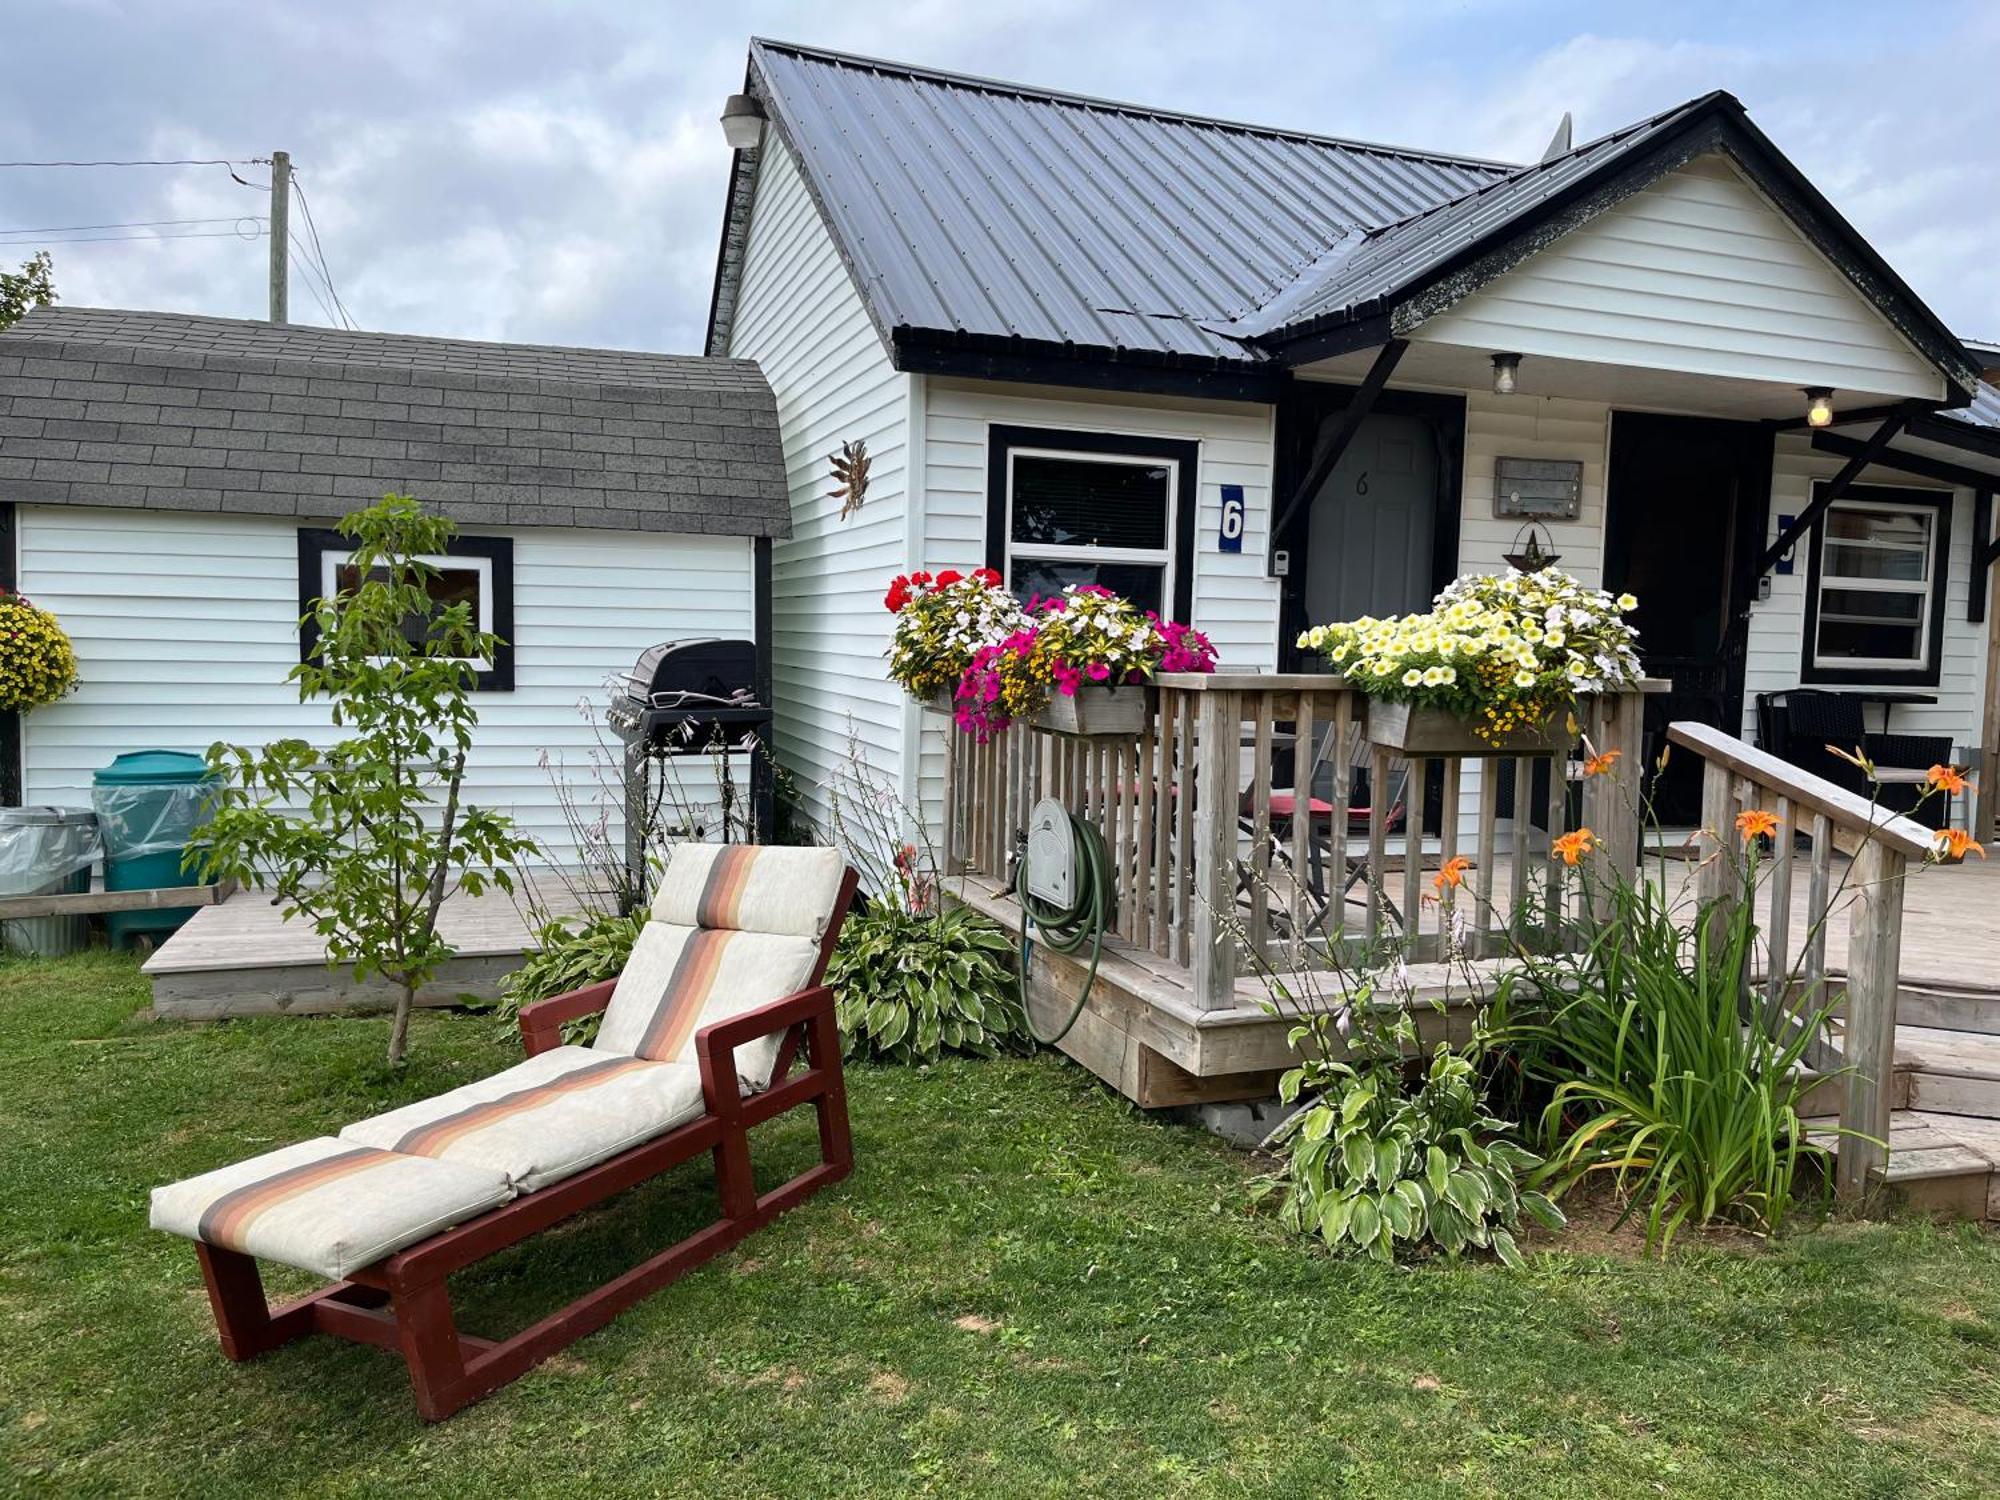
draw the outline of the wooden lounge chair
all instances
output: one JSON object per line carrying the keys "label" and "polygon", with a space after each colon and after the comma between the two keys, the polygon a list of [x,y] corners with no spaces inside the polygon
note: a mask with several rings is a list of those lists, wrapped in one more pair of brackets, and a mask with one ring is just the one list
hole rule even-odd
{"label": "wooden lounge chair", "polygon": [[[836,850],[685,846],[676,851],[623,976],[528,1008],[520,1016],[527,1061],[487,1080],[153,1192],[152,1225],[194,1239],[225,1356],[243,1361],[312,1332],[398,1350],[407,1363],[420,1415],[435,1422],[498,1388],[852,1170],[852,1153],[832,992],[820,983],[857,883]],[[446,1277],[706,1151],[714,1157],[719,1218],[527,1329],[496,1342],[456,1331]],[[818,1114],[819,1161],[787,1182],[759,1195],[752,1174],[748,1129],[807,1104]],[[256,1262],[260,1256],[330,1276],[331,1286],[272,1310],[266,1302]],[[562,1044],[564,1024],[603,1011],[605,1020],[590,1048]]]}

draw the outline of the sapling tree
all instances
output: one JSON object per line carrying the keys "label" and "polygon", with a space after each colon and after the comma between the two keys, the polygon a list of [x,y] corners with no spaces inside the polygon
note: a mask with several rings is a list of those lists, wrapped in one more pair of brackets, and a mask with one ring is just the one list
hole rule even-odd
{"label": "sapling tree", "polygon": [[505,815],[467,803],[461,794],[477,714],[472,698],[479,661],[490,660],[499,641],[477,627],[470,603],[437,600],[428,586],[436,571],[421,559],[445,552],[456,527],[410,497],[391,494],[339,523],[353,551],[331,596],[315,600],[307,619],[318,637],[306,660],[289,674],[303,702],[326,701],[333,726],[347,736],[324,748],[291,738],[256,749],[217,743],[207,757],[221,781],[202,856],[207,877],[256,881],[272,891],[289,918],[305,918],[325,941],[329,964],[351,964],[357,982],[379,974],[399,990],[388,1046],[389,1063],[401,1064],[413,999],[455,950],[438,932],[439,910],[454,891],[514,890],[514,871],[536,847]]}

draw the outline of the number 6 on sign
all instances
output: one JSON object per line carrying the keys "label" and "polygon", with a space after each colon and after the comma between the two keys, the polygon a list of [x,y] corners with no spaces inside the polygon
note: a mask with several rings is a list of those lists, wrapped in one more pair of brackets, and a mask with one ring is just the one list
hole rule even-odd
{"label": "number 6 on sign", "polygon": [[1243,538],[1246,523],[1244,493],[1242,485],[1222,485],[1221,490],[1222,502],[1219,541],[1219,550],[1226,553],[1241,553],[1243,546]]}

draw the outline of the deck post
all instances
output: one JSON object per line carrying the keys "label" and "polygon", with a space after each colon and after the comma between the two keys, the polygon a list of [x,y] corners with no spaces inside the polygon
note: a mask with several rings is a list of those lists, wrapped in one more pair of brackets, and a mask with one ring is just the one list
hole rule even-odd
{"label": "deck post", "polygon": [[[1644,694],[1636,691],[1603,695],[1596,703],[1591,747],[1598,755],[1617,754],[1612,773],[1583,778],[1581,814],[1583,825],[1594,831],[1607,854],[1612,876],[1628,883],[1636,882],[1639,874],[1642,832],[1638,801],[1644,784],[1644,769],[1641,765]],[[1607,921],[1615,910],[1612,880],[1589,879],[1583,882],[1593,918]]]}
{"label": "deck post", "polygon": [[1239,764],[1241,694],[1231,690],[1203,691],[1199,696],[1193,847],[1192,951],[1190,955],[1195,1007],[1206,1012],[1232,1004],[1238,957],[1233,929],[1237,871]]}
{"label": "deck post", "polygon": [[1862,845],[1855,857],[1846,1000],[1845,1055],[1849,1068],[1841,1124],[1845,1132],[1838,1147],[1836,1183],[1840,1198],[1855,1202],[1866,1196],[1871,1172],[1886,1167],[1893,1096],[1892,1085],[1906,860],[1903,854],[1872,838]]}

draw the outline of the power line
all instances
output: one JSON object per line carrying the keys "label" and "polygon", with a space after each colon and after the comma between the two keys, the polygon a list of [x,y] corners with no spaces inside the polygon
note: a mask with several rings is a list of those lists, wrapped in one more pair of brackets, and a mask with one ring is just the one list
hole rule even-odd
{"label": "power line", "polygon": [[295,171],[291,180],[299,200],[319,270],[343,325],[351,330],[359,327],[349,313],[335,286],[330,268],[327,263],[313,216],[301,181]]}
{"label": "power line", "polygon": [[113,167],[234,166],[268,165],[270,158],[248,158],[244,159],[151,159],[95,160],[17,161],[0,162],[0,168],[90,168]]}
{"label": "power line", "polygon": [[[143,235],[91,235],[43,241],[46,245],[63,246],[80,244],[121,242],[125,243],[217,238],[234,238],[248,243],[264,236],[265,230],[260,226],[255,234],[243,235],[231,230]],[[10,242],[10,248],[37,243],[25,241]]]}
{"label": "power line", "polygon": [[18,236],[134,228],[147,228],[217,224],[235,224],[248,220],[263,223],[263,216],[234,215],[206,218],[173,219],[156,221],[134,221],[66,226],[48,226],[0,229],[0,236]]}
{"label": "power line", "polygon": [[331,325],[345,326],[321,288],[326,284],[312,263],[308,249],[295,231],[288,236],[291,246],[298,251],[300,268],[306,273],[306,284]]}

